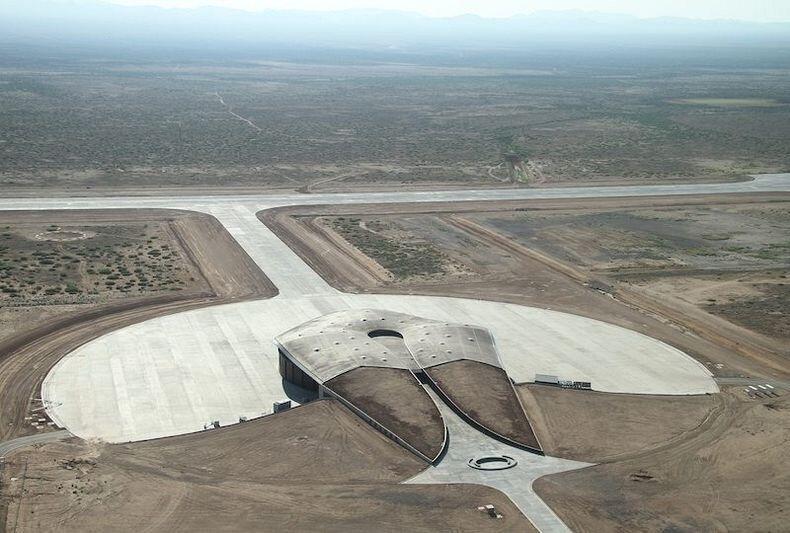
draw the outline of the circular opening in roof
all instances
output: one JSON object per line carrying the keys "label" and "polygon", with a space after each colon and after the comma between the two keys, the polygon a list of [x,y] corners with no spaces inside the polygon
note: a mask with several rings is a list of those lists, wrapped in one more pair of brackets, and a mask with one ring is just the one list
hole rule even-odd
{"label": "circular opening in roof", "polygon": [[369,331],[367,335],[371,338],[384,337],[391,337],[403,339],[403,335],[398,332],[393,330],[383,329],[377,329]]}
{"label": "circular opening in roof", "polygon": [[512,468],[517,465],[517,461],[513,457],[505,455],[489,455],[485,456],[480,456],[470,459],[467,464],[472,468],[480,470],[500,470]]}

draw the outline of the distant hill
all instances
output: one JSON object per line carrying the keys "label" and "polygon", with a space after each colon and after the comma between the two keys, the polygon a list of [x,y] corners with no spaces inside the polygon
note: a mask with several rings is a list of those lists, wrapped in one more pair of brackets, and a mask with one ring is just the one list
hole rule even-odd
{"label": "distant hill", "polygon": [[361,10],[329,12],[279,11],[250,12],[212,7],[189,9],[168,9],[153,7],[129,7],[79,0],[63,1],[35,0],[28,2],[3,2],[0,6],[0,41],[19,39],[36,39],[43,43],[65,40],[74,41],[81,40],[145,44],[231,44],[242,45],[272,43],[346,47],[413,48],[427,45],[474,49],[497,47],[516,47],[532,43],[561,43],[598,42],[692,44],[718,41],[736,44],[740,42],[790,43],[790,23],[759,23],[723,20],[696,20],[676,18],[639,19],[631,16],[573,11],[542,12],[503,19],[491,19],[470,15],[448,18],[431,18],[412,13],[395,11]]}

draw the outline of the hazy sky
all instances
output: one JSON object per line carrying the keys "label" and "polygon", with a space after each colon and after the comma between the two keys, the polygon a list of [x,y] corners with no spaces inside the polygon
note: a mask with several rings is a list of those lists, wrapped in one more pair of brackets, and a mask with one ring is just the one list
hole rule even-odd
{"label": "hazy sky", "polygon": [[450,16],[470,13],[491,17],[498,17],[527,13],[538,10],[557,10],[576,9],[630,14],[642,17],[671,16],[698,18],[723,18],[759,21],[790,21],[790,0],[103,0],[112,3],[130,5],[156,5],[164,7],[193,7],[203,5],[213,5],[252,10],[276,9],[331,10],[362,8],[392,9],[417,12],[431,16]]}

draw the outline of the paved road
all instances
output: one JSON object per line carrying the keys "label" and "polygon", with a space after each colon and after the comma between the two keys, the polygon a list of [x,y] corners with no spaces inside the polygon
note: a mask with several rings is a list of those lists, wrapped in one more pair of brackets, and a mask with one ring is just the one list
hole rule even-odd
{"label": "paved road", "polygon": [[[543,457],[506,445],[487,436],[468,425],[457,415],[432,391],[426,388],[439,408],[447,426],[449,434],[449,445],[446,454],[438,464],[430,467],[407,482],[413,484],[456,483],[468,483],[486,485],[497,489],[507,494],[516,505],[541,533],[564,533],[570,531],[557,515],[536,495],[532,488],[533,482],[541,476],[592,466],[586,463],[550,457]],[[514,467],[506,470],[492,471],[477,470],[468,466],[467,461],[474,457],[493,454],[507,455],[516,459],[519,463]]]}
{"label": "paved road", "polygon": [[0,442],[0,459],[17,449],[31,445],[55,442],[72,437],[72,434],[66,430],[59,430],[57,431],[52,431],[21,437],[6,441]]}
{"label": "paved road", "polygon": [[278,289],[280,297],[285,298],[323,295],[333,296],[341,293],[332,287],[300,258],[267,227],[258,220],[256,215],[260,206],[237,204],[221,204],[206,207],[205,211],[216,217],[250,256]]}

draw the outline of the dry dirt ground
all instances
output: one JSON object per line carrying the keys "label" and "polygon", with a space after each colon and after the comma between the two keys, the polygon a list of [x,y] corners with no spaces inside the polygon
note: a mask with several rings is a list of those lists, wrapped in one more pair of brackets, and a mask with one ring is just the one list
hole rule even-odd
{"label": "dry dirt ground", "polygon": [[716,395],[684,397],[621,395],[569,390],[532,384],[519,387],[526,409],[547,452],[552,455],[603,464],[575,472],[548,476],[537,481],[534,490],[576,531],[781,531],[785,529],[790,475],[783,466],[790,460],[790,413],[787,394],[771,399],[749,400],[738,387]]}
{"label": "dry dirt ground", "polygon": [[[296,531],[319,528],[323,531],[535,531],[504,494],[480,485],[402,485],[397,483],[419,472],[425,464],[370,427],[336,401],[325,400],[244,424],[195,434],[125,445],[106,445],[76,441],[46,445],[14,454],[2,477],[7,515],[6,531],[95,531],[111,529],[119,531]],[[492,503],[504,517],[493,520],[476,508]]]}
{"label": "dry dirt ground", "polygon": [[[324,383],[328,388],[361,410],[430,459],[436,458],[442,450],[445,436],[445,427],[438,409],[412,372],[402,369],[370,367],[360,367],[344,373]],[[424,369],[426,374],[455,407],[477,423],[502,436],[535,449],[540,448],[514,388],[503,369],[475,361],[460,360]]]}
{"label": "dry dirt ground", "polygon": [[776,195],[768,199],[753,199],[741,203],[715,202],[680,205],[629,206],[627,202],[616,208],[597,208],[544,211],[521,211],[514,213],[471,215],[469,220],[510,237],[520,244],[611,281],[630,285],[631,290],[656,299],[665,294],[764,335],[790,341],[790,315],[783,312],[788,300],[790,265],[790,206],[787,195]]}
{"label": "dry dirt ground", "polygon": [[[651,335],[682,349],[705,364],[718,376],[788,376],[788,344],[783,332],[787,322],[786,277],[788,273],[788,196],[784,194],[672,198],[516,201],[512,202],[469,202],[449,204],[296,207],[262,212],[258,216],[331,283],[346,291],[449,295],[505,301],[565,311],[609,322]],[[664,264],[617,266],[613,271],[591,265],[591,258],[627,255],[634,262],[655,252],[650,245],[665,254]],[[730,279],[733,283],[710,284],[703,304],[684,289],[697,278]],[[574,262],[555,251],[568,249],[589,263]],[[740,310],[737,322],[712,304]],[[554,219],[544,232],[532,219]],[[673,283],[672,291],[650,287]],[[738,298],[744,291],[755,305]],[[651,237],[658,226],[666,236]],[[629,223],[642,220],[643,229]],[[633,246],[640,239],[646,243]],[[760,283],[751,282],[758,275]]]}
{"label": "dry dirt ground", "polygon": [[685,438],[689,432],[696,430],[707,418],[721,409],[723,402],[719,395],[680,396],[664,396],[613,394],[590,391],[572,390],[537,384],[526,384],[517,386],[522,402],[547,453],[552,456],[594,463],[618,461],[636,454],[643,454],[652,449]]}
{"label": "dry dirt ground", "polygon": [[[665,444],[640,453],[634,449],[630,456],[583,470],[544,477],[535,482],[534,489],[572,529],[579,531],[787,531],[790,488],[790,473],[786,467],[790,460],[790,395],[764,400],[745,400],[739,390],[720,393],[714,408],[697,428],[685,429],[675,421],[677,431],[686,431],[680,438],[672,438]],[[613,433],[606,436],[595,430],[592,434],[604,439],[645,439],[641,435]],[[659,414],[665,422],[672,422],[667,415]],[[651,431],[652,426],[644,425],[642,431]],[[690,407],[697,417],[700,410]],[[604,451],[618,452],[618,447]],[[659,430],[666,431],[659,423]]]}
{"label": "dry dirt ground", "polygon": [[[0,337],[0,439],[4,440],[37,431],[25,418],[41,411],[41,405],[36,400],[41,382],[51,367],[70,350],[108,331],[155,316],[207,305],[273,295],[277,291],[254,263],[215,218],[203,214],[164,210],[109,210],[101,211],[0,212],[0,225],[9,236],[5,241],[4,260],[16,269],[4,284],[20,288],[18,292],[5,294],[0,316],[3,333]],[[79,241],[83,248],[68,249],[75,241],[36,240],[41,233],[49,240],[51,232],[66,231],[92,236]],[[162,282],[149,281],[141,288],[141,280],[155,280],[157,276],[183,281],[175,292]],[[43,287],[73,287],[74,294],[64,290],[48,295]],[[34,253],[47,254],[52,264],[42,266]],[[155,270],[169,261],[167,273]],[[130,279],[135,283],[127,292],[119,288],[129,284]],[[34,280],[36,284],[27,286],[22,280]],[[152,261],[151,250],[161,261]],[[162,250],[173,257],[165,260]]]}
{"label": "dry dirt ground", "polygon": [[344,373],[326,382],[326,386],[363,411],[385,427],[396,434],[427,457],[432,459],[438,456],[444,444],[445,428],[440,413],[430,397],[409,370],[392,368],[360,367]]}
{"label": "dry dirt ground", "polygon": [[458,360],[431,367],[425,370],[428,375],[453,404],[470,418],[497,434],[535,449],[541,449],[528,420],[519,399],[509,378],[503,369],[479,362],[468,360]]}

